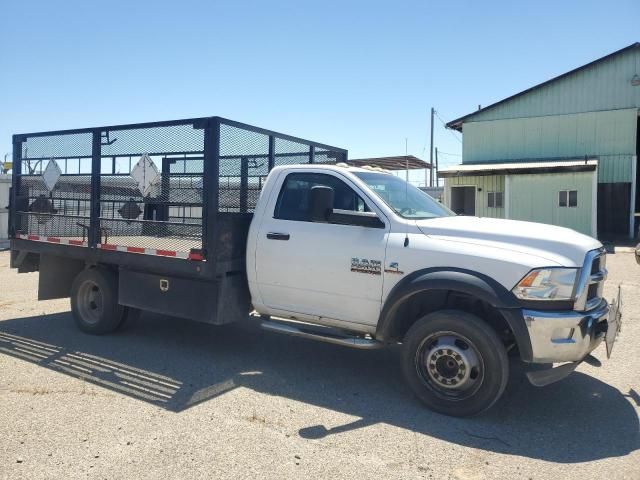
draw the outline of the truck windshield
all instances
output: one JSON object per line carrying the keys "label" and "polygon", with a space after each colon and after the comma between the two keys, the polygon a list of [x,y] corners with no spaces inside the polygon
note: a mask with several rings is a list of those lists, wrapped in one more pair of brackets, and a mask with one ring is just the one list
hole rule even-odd
{"label": "truck windshield", "polygon": [[359,178],[380,198],[401,217],[409,219],[426,219],[456,215],[451,211],[439,203],[427,194],[414,186],[395,176],[389,174],[369,172],[352,172]]}

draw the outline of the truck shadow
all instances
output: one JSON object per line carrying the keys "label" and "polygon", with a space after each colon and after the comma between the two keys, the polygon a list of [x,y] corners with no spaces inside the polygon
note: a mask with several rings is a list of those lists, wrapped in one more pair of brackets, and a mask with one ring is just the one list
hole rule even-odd
{"label": "truck shadow", "polygon": [[639,448],[639,421],[634,408],[621,392],[590,376],[578,372],[563,381],[545,388],[534,388],[517,370],[502,400],[489,413],[470,419],[455,419],[429,412],[415,400],[402,379],[396,350],[361,351],[265,332],[249,326],[215,327],[149,314],[127,325],[118,333],[105,337],[90,336],[77,331],[69,313],[63,313],[0,321],[0,352],[153,404],[174,412],[179,412],[239,387],[291,399],[358,417],[354,422],[328,429],[323,425],[310,425],[298,431],[302,438],[317,439],[380,423],[384,423],[473,448],[564,463],[576,463],[629,454]]}

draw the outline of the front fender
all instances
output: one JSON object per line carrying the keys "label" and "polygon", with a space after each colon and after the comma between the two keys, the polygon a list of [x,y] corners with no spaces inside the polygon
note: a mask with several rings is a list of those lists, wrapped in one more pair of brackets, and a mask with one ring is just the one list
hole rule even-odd
{"label": "front fender", "polygon": [[466,294],[483,301],[500,311],[514,334],[522,359],[526,361],[531,355],[531,344],[520,304],[515,296],[497,281],[483,274],[470,270],[455,268],[429,268],[414,272],[406,277],[396,284],[387,297],[380,316],[376,332],[376,339],[383,341],[393,341],[392,335],[396,314],[401,305],[414,295],[421,292],[432,290],[445,290]]}

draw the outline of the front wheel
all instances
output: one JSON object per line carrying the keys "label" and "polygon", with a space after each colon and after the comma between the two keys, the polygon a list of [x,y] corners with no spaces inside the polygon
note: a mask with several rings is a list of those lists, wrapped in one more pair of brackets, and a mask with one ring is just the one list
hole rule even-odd
{"label": "front wheel", "polygon": [[491,407],[501,396],[506,386],[508,378],[508,357],[504,346],[493,329],[479,317],[466,312],[454,310],[442,310],[427,315],[418,320],[406,334],[403,347],[403,369],[405,378],[412,389],[421,401],[434,411],[451,416],[467,416],[477,414]]}

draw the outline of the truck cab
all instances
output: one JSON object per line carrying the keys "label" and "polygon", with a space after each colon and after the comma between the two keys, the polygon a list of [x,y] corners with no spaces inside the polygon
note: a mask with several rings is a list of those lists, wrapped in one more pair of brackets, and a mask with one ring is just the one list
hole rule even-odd
{"label": "truck cab", "polygon": [[306,329],[305,325],[318,325],[360,337],[354,346],[374,348],[382,344],[403,343],[403,372],[416,394],[431,408],[451,415],[469,415],[488,408],[500,397],[508,379],[508,351],[529,363],[565,363],[560,367],[528,373],[533,384],[545,385],[566,376],[583,360],[597,362],[590,354],[606,336],[615,337],[620,315],[617,301],[614,313],[601,293],[606,274],[606,252],[597,240],[565,228],[529,222],[458,216],[415,187],[380,169],[317,165],[275,167],[263,188],[249,232],[247,251],[247,275],[253,306],[265,320],[265,327],[299,335],[332,338]]}

